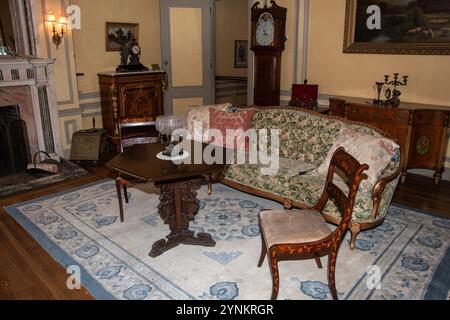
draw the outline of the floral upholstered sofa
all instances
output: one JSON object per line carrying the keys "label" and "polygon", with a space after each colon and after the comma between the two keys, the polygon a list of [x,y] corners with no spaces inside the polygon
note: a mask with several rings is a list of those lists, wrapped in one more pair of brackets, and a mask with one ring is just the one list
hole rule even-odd
{"label": "floral upholstered sofa", "polygon": [[[257,108],[250,127],[257,129],[278,129],[280,134],[280,169],[276,175],[263,175],[258,165],[245,164],[241,165],[228,165],[220,182],[242,191],[271,199],[281,203],[288,209],[293,208],[305,208],[315,206],[324,190],[326,175],[320,173],[318,169],[327,157],[332,147],[340,136],[343,129],[348,129],[363,135],[371,135],[381,139],[387,137],[384,133],[373,127],[339,118],[308,111],[303,111],[283,107]],[[373,186],[366,190],[360,187],[356,197],[356,202],[350,227],[352,235],[350,243],[351,250],[355,247],[356,237],[360,231],[382,224],[387,213],[400,177],[401,167],[403,162],[400,147],[392,151],[392,158],[383,170],[381,176],[375,180]],[[334,204],[329,202],[324,212],[324,217],[329,223],[338,224],[340,220],[340,214]],[[304,174],[291,171],[295,167],[295,163],[308,164],[315,169],[309,171]],[[346,184],[341,182],[344,189]]]}

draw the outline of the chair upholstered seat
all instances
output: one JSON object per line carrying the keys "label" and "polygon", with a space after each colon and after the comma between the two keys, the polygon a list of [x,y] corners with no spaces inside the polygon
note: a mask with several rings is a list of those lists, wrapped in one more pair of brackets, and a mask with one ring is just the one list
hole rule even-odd
{"label": "chair upholstered seat", "polygon": [[323,218],[320,212],[312,210],[292,210],[288,211],[280,210],[273,210],[269,211],[264,211],[260,213],[260,222],[267,246],[269,248],[277,244],[291,244],[312,242],[323,239],[331,234],[332,231]]}

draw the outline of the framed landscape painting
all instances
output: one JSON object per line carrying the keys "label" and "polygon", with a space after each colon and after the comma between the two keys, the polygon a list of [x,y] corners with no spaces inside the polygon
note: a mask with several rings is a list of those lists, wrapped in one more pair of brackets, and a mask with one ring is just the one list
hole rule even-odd
{"label": "framed landscape painting", "polygon": [[106,22],[106,51],[120,51],[120,46],[121,48],[120,42],[129,42],[134,38],[138,41],[139,25],[140,24],[132,23]]}
{"label": "framed landscape painting", "polygon": [[344,53],[389,54],[445,55],[450,55],[450,0],[347,0],[344,42]]}

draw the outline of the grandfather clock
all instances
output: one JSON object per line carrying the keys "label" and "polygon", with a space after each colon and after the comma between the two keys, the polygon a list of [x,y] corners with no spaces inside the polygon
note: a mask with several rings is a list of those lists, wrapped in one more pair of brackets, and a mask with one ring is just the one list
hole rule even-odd
{"label": "grandfather clock", "polygon": [[271,6],[267,7],[267,0],[261,9],[257,1],[251,9],[251,21],[252,25],[251,40],[251,49],[255,53],[254,104],[260,106],[280,105],[281,56],[284,49],[286,40],[285,31],[287,9],[277,5],[275,1],[271,0]]}

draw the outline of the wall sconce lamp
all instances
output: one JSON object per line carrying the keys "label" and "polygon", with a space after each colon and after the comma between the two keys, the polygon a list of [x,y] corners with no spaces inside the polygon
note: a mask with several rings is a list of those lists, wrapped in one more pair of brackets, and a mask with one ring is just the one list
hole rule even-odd
{"label": "wall sconce lamp", "polygon": [[[57,20],[55,14],[52,12],[48,12],[46,17],[46,21],[50,24],[53,35],[52,40],[56,47],[58,49],[66,33],[65,29],[67,26],[67,17],[63,16],[60,16]],[[59,31],[56,29],[59,28]]]}

